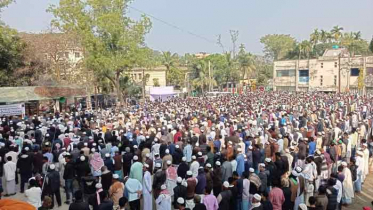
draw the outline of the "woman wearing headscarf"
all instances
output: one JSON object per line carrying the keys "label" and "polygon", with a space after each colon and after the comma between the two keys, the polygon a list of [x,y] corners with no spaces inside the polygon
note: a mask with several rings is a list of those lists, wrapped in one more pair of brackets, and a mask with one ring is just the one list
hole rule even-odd
{"label": "woman wearing headscarf", "polygon": [[102,159],[100,154],[96,152],[93,155],[91,160],[90,161],[91,168],[92,174],[93,176],[98,177],[96,176],[101,176],[101,169],[103,165],[104,167],[104,164],[103,159]]}

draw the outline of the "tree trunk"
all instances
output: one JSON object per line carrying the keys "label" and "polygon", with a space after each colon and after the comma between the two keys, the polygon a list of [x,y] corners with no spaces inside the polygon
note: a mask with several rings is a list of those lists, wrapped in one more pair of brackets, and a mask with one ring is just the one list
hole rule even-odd
{"label": "tree trunk", "polygon": [[115,79],[115,87],[117,96],[120,102],[119,106],[123,106],[124,105],[124,101],[121,91],[120,87],[120,83],[118,73]]}

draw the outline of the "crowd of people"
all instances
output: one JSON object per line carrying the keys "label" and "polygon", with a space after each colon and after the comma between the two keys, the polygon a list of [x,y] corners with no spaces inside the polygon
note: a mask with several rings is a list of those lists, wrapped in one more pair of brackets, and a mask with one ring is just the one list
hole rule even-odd
{"label": "crowd of people", "polygon": [[[162,102],[146,102],[142,104],[103,110],[82,110],[21,117],[13,116],[2,117],[0,128],[0,180],[3,197],[12,197],[17,193],[24,193],[27,202],[37,209],[51,209],[55,206],[61,206],[63,202],[69,205],[69,210],[127,210],[169,210],[173,209],[208,210],[338,210],[353,203],[355,194],[360,192],[372,165],[372,117],[373,113],[372,98],[355,94],[298,93],[280,92],[252,92],[237,96],[231,95],[217,97],[175,98]],[[66,199],[61,200],[61,193],[66,193]]]}

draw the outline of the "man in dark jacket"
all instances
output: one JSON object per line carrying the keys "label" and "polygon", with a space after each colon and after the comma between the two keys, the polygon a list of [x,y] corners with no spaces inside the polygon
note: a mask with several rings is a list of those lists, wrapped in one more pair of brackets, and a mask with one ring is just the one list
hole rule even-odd
{"label": "man in dark jacket", "polygon": [[52,209],[54,206],[54,196],[56,197],[59,208],[61,205],[60,184],[60,177],[59,172],[58,172],[54,169],[56,168],[54,164],[51,164],[49,167],[49,172],[47,175],[46,180],[47,178],[45,185],[46,183],[48,191],[47,194],[49,194],[52,199]]}
{"label": "man in dark jacket", "polygon": [[17,162],[17,168],[19,169],[19,173],[21,177],[21,184],[20,189],[21,187],[21,193],[25,192],[24,191],[24,187],[25,183],[28,183],[28,180],[31,178],[32,174],[32,164],[33,162],[32,157],[27,154],[27,151],[23,150]]}
{"label": "man in dark jacket", "polygon": [[64,172],[63,177],[63,178],[65,181],[66,200],[65,204],[70,204],[70,192],[72,195],[73,191],[73,180],[75,176],[74,164],[73,164],[71,160],[72,156],[70,154],[66,154],[68,155],[65,155],[65,159],[66,163]]}
{"label": "man in dark jacket", "polygon": [[179,205],[177,202],[177,199],[180,197],[184,199],[184,200],[186,199],[187,187],[185,187],[182,183],[182,179],[183,178],[179,177],[177,179],[177,186],[173,189],[174,193],[174,199],[173,206],[174,204],[174,209],[178,209]]}
{"label": "man in dark jacket", "polygon": [[180,164],[182,160],[183,154],[182,150],[179,147],[179,145],[176,145],[175,148],[175,150],[173,154],[172,153],[173,164],[178,165]]}
{"label": "man in dark jacket", "polygon": [[177,172],[178,176],[184,179],[185,177],[186,179],[186,174],[189,169],[189,167],[187,163],[186,162],[186,158],[184,157],[182,157],[182,161],[179,166],[177,170]]}
{"label": "man in dark jacket", "polygon": [[215,164],[215,167],[213,171],[212,172],[213,186],[213,190],[214,194],[216,197],[220,194],[222,187],[222,177],[221,164],[218,160]]}
{"label": "man in dark jacket", "polygon": [[88,203],[83,201],[83,195],[82,191],[79,190],[74,193],[75,202],[74,202],[69,206],[69,210],[90,210],[89,205]]}

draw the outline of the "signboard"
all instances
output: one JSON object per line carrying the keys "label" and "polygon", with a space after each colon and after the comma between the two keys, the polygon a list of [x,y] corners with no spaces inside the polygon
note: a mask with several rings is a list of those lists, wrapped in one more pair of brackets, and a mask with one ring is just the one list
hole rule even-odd
{"label": "signboard", "polygon": [[1,105],[0,108],[0,116],[6,116],[21,115],[25,114],[25,105],[23,104],[12,104],[10,105]]}
{"label": "signboard", "polygon": [[43,97],[58,98],[62,97],[81,96],[86,96],[86,92],[85,89],[81,88],[77,88],[59,87],[45,87],[39,86],[41,87],[35,87],[34,92],[36,94]]}

